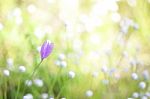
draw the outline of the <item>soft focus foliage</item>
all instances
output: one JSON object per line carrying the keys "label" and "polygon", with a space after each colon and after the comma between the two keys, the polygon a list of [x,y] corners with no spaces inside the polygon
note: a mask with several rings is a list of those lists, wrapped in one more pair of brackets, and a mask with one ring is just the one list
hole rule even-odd
{"label": "soft focus foliage", "polygon": [[[150,76],[149,72],[150,68],[150,43],[150,18],[150,0],[0,0],[0,99],[54,99],[124,99],[137,98],[146,99],[150,98]],[[40,52],[42,43],[46,40],[50,40],[56,45],[50,56],[45,59],[37,70],[32,78],[29,77],[41,60]]]}

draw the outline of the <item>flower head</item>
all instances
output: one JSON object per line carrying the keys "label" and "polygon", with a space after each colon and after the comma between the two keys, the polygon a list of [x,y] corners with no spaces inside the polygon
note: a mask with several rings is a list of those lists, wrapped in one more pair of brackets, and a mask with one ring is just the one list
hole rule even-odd
{"label": "flower head", "polygon": [[138,98],[139,97],[139,93],[135,92],[132,94],[133,98]]}
{"label": "flower head", "polygon": [[48,93],[42,93],[41,98],[44,99],[48,99]]}
{"label": "flower head", "polygon": [[51,52],[52,52],[54,46],[53,42],[52,44],[49,40],[46,40],[43,44],[41,48],[40,55],[41,53],[41,58],[42,60],[47,57],[48,57]]}
{"label": "flower head", "polygon": [[19,71],[21,72],[25,72],[26,70],[25,66],[21,66],[23,65],[19,66]]}
{"label": "flower head", "polygon": [[3,73],[5,76],[9,76],[10,74],[9,70],[5,69],[4,71],[3,69]]}
{"label": "flower head", "polygon": [[32,81],[30,80],[26,80],[25,83],[25,85],[30,86],[32,85]]}
{"label": "flower head", "polygon": [[92,97],[93,95],[93,91],[91,90],[87,90],[86,93],[87,98],[88,97]]}
{"label": "flower head", "polygon": [[75,76],[75,72],[71,71],[70,70],[68,74],[69,76],[69,77],[73,79]]}
{"label": "flower head", "polygon": [[44,83],[43,80],[39,79],[35,79],[34,82],[35,85],[39,87],[42,87]]}
{"label": "flower head", "polygon": [[132,77],[133,80],[137,80],[138,78],[138,77],[137,73],[132,73],[131,77]]}
{"label": "flower head", "polygon": [[147,84],[143,81],[139,83],[139,86],[141,89],[145,89],[146,85]]}
{"label": "flower head", "polygon": [[33,99],[33,95],[29,93],[24,96],[23,95],[23,99]]}

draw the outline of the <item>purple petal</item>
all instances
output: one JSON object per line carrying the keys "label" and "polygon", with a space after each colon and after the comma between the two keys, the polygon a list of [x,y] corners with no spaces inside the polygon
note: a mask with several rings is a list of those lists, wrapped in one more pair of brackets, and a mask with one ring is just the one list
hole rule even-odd
{"label": "purple petal", "polygon": [[41,58],[42,60],[47,57],[48,57],[51,52],[52,52],[54,44],[52,43],[48,40],[44,42],[41,48],[40,55],[41,53]]}

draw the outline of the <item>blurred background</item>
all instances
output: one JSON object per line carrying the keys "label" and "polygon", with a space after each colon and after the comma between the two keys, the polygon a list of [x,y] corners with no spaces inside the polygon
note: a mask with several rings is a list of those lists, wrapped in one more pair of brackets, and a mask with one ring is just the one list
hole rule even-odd
{"label": "blurred background", "polygon": [[[150,57],[149,49],[150,51],[150,18],[150,0],[0,0],[0,99],[55,99],[111,99],[125,99],[129,98],[146,99],[150,99],[149,73]],[[54,43],[54,47],[53,51],[49,57],[43,61],[39,69],[37,70],[35,75],[30,80],[29,76],[40,61],[40,50],[42,43],[47,40],[49,40]]]}

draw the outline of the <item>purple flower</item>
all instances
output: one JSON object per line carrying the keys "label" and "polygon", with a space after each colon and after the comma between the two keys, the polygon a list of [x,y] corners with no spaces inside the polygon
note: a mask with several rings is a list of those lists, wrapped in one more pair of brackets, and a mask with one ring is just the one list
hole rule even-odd
{"label": "purple flower", "polygon": [[47,57],[48,57],[51,52],[52,52],[54,46],[53,42],[52,44],[49,40],[46,40],[43,44],[41,48],[40,55],[41,53],[41,58],[42,60]]}

